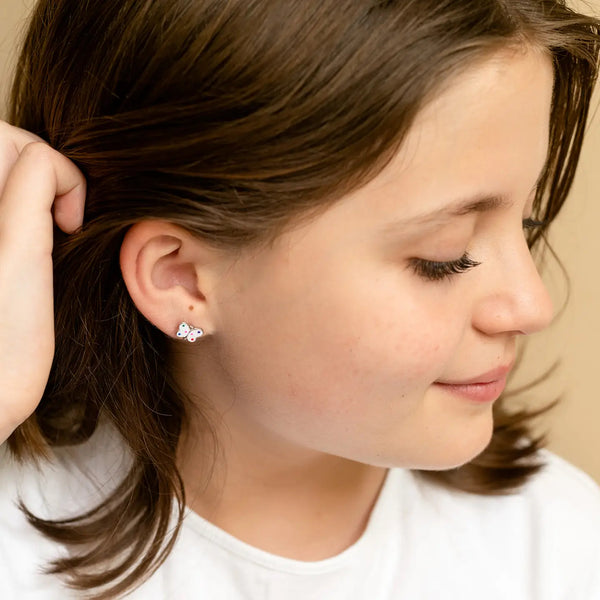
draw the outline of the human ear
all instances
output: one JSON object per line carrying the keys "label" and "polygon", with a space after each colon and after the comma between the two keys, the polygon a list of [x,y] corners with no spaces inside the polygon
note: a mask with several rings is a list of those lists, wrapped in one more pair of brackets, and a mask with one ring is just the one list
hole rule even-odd
{"label": "human ear", "polygon": [[144,317],[166,334],[175,339],[179,326],[183,322],[203,330],[204,336],[213,333],[217,330],[217,300],[215,296],[218,280],[222,270],[224,257],[220,252],[192,236],[182,228],[165,221],[155,220],[143,220],[133,225],[126,233],[120,251],[120,265],[123,278],[133,302]]}

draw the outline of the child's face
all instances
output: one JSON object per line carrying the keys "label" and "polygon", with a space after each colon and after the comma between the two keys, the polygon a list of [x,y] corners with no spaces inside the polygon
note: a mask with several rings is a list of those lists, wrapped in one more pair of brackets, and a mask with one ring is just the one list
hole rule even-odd
{"label": "child's face", "polygon": [[[549,324],[553,313],[551,301],[531,259],[521,222],[530,216],[533,190],[546,158],[553,73],[549,58],[537,53],[504,53],[468,69],[420,113],[400,154],[374,181],[340,201],[315,221],[283,236],[274,249],[242,257],[222,284],[216,328],[225,372],[219,385],[226,420],[233,434],[240,429],[266,447],[306,448],[376,465],[421,468],[449,468],[466,462],[485,448],[492,434],[492,399],[479,403],[435,382],[489,381],[486,372],[513,364],[517,336],[536,332]],[[479,265],[435,281],[414,270],[413,259],[443,262],[459,260],[466,251]],[[454,216],[445,213],[463,202],[499,198],[499,206]],[[499,394],[502,382],[486,390]],[[200,388],[206,373],[197,375]]]}

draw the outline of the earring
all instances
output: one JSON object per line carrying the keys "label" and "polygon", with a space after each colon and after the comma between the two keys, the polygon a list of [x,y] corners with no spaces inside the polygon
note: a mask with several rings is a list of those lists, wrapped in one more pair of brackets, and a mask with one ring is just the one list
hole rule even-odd
{"label": "earring", "polygon": [[179,326],[177,333],[177,337],[185,339],[190,342],[195,342],[196,340],[204,335],[204,331],[202,329],[193,327],[184,322],[182,322]]}

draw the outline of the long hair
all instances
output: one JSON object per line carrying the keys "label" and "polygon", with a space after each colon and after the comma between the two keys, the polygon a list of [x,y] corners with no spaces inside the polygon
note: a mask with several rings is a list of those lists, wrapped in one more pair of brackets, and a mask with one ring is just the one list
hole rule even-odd
{"label": "long hair", "polygon": [[[97,600],[116,597],[140,585],[163,562],[173,546],[182,522],[185,494],[176,463],[177,442],[189,421],[191,404],[168,370],[169,338],[140,315],[129,295],[119,268],[119,249],[129,226],[143,219],[159,217],[220,248],[241,249],[273,240],[290,225],[317,213],[379,173],[399,148],[417,113],[444,83],[475,60],[504,47],[532,46],[544,50],[553,60],[555,79],[551,116],[549,157],[535,202],[535,215],[547,225],[530,236],[531,247],[537,244],[562,207],[574,177],[598,65],[598,21],[572,11],[560,0],[103,0],[42,0],[35,8],[22,46],[10,102],[10,122],[37,134],[76,163],[87,178],[88,188],[83,227],[68,237],[56,227],[53,252],[56,351],[48,383],[38,409],[9,439],[10,450],[20,460],[41,460],[52,447],[75,446],[89,439],[103,420],[117,429],[132,454],[131,468],[120,484],[86,513],[67,520],[44,520],[20,505],[32,525],[49,538],[70,546],[71,554],[52,563],[47,571],[62,576],[71,587],[94,593]],[[529,432],[534,412],[509,412],[502,398],[495,406],[495,427],[491,443],[476,459],[457,469],[423,476],[468,492],[494,494],[516,489],[541,467],[534,459],[542,441]]]}

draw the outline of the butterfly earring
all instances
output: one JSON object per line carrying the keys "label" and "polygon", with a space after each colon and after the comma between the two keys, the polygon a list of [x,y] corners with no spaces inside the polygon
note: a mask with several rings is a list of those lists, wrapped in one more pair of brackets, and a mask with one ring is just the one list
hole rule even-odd
{"label": "butterfly earring", "polygon": [[204,331],[202,329],[193,327],[184,322],[182,322],[179,326],[176,336],[180,338],[185,339],[190,342],[195,342],[196,340],[204,335]]}

